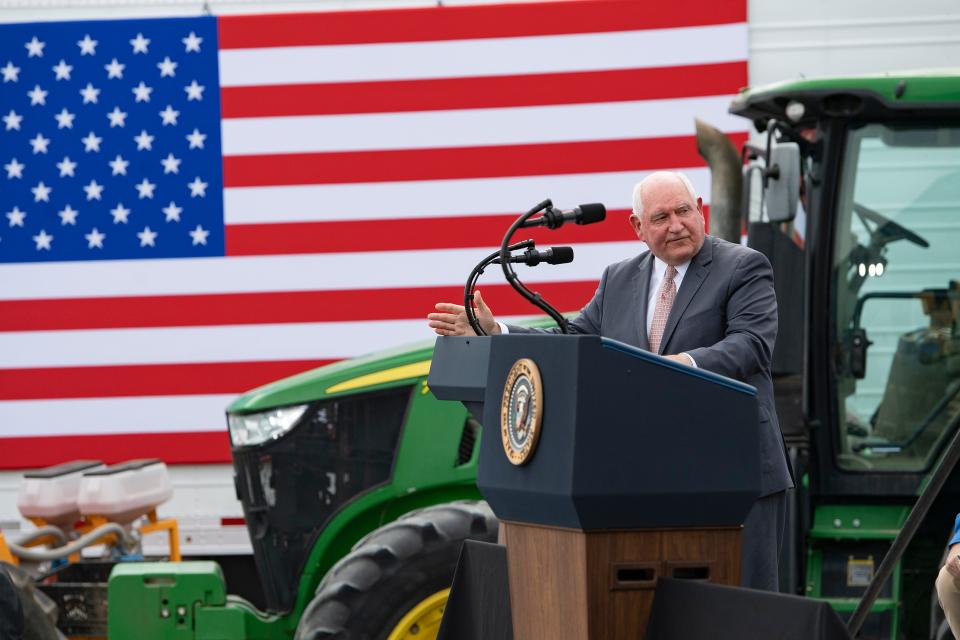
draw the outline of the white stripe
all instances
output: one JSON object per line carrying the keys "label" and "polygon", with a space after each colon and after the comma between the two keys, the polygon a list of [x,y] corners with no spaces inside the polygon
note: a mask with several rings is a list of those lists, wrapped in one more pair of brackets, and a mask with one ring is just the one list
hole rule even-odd
{"label": "white stripe", "polygon": [[620,32],[404,43],[336,45],[227,50],[219,52],[220,80],[223,87],[241,86],[414,79],[529,74],[704,64],[747,60],[747,24],[736,24]]}
{"label": "white stripe", "polygon": [[[227,224],[384,219],[465,216],[517,213],[549,196],[556,206],[565,209],[587,202],[603,202],[608,209],[624,209],[632,207],[632,186],[647,175],[649,170],[603,173],[428,181],[229,188],[225,190],[225,219]],[[685,172],[707,204],[710,192],[710,172],[706,167],[675,169]]]}
{"label": "white stripe", "polygon": [[418,149],[526,144],[693,135],[695,118],[704,119],[725,132],[744,130],[744,120],[728,113],[731,96],[704,97],[566,105],[415,112],[229,119],[223,121],[223,154],[229,156],[237,155]]}
{"label": "white stripe", "polygon": [[202,362],[241,362],[275,360],[312,360],[349,358],[435,337],[427,325],[425,314],[433,309],[424,309],[423,319],[223,326],[132,329],[111,329],[0,333],[0,368],[159,364],[180,364]]}
{"label": "white stripe", "polygon": [[0,401],[0,421],[3,437],[26,437],[68,435],[114,435],[129,433],[211,432],[222,431],[226,440],[225,409],[237,396],[227,395],[202,395],[76,399]]}
{"label": "white stripe", "polygon": [[[453,249],[383,252],[163,260],[74,262],[19,264],[0,264],[0,300],[162,295],[419,287],[448,285],[461,286],[472,267],[494,248]],[[529,282],[548,282],[599,279],[604,266],[638,253],[643,247],[637,241],[607,243],[589,243],[575,246],[575,261],[572,265],[545,266],[524,270],[520,277]],[[608,219],[604,224],[628,224],[625,220]],[[489,281],[503,282],[491,272]]]}

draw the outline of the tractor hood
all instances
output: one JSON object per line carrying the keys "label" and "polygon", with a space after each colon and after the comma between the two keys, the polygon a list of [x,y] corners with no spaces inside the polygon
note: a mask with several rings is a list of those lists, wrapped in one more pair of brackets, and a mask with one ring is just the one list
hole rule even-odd
{"label": "tractor hood", "polygon": [[[227,413],[232,414],[252,413],[284,406],[302,404],[331,397],[344,395],[361,390],[368,391],[395,386],[402,381],[428,376],[435,340],[428,339],[359,357],[341,361],[273,382],[245,393],[227,407]],[[514,320],[517,324],[535,327],[556,326],[550,317],[538,316]],[[569,317],[575,314],[565,314]]]}
{"label": "tractor hood", "polygon": [[342,361],[321,367],[274,382],[252,390],[239,397],[227,409],[227,413],[249,413],[282,406],[306,403],[359,390],[374,390],[379,387],[428,375],[434,340],[427,340],[357,358]]}
{"label": "tractor hood", "polygon": [[[960,106],[960,68],[937,70],[787,81],[760,87],[742,89],[731,105],[730,112],[753,120],[759,131],[765,129],[767,120],[771,118],[800,125],[812,125],[823,117],[858,118],[894,118],[899,114],[908,115],[915,120],[921,114],[941,118],[948,114],[955,116]],[[798,102],[803,108],[794,106],[788,115],[787,106]]]}

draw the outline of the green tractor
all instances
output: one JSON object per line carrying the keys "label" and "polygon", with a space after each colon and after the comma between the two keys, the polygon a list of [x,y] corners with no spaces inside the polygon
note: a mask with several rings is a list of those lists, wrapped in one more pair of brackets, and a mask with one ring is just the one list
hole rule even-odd
{"label": "green tractor", "polygon": [[[736,153],[723,136],[702,135],[701,148],[712,167],[711,227],[715,234],[738,240],[745,224],[749,243],[772,259],[780,308],[780,335],[773,359],[781,423],[798,480],[782,562],[784,591],[826,600],[843,615],[851,614],[960,421],[960,72],[795,81],[742,91],[730,110],[751,120],[768,141]],[[227,409],[238,498],[242,501],[267,612],[227,593],[219,568],[213,563],[121,563],[114,568],[109,581],[109,634],[111,638],[417,640],[435,637],[461,542],[466,538],[496,540],[497,521],[474,487],[481,427],[460,404],[437,401],[426,384],[433,344],[424,344],[319,368],[248,392]],[[960,474],[954,474],[874,604],[860,638],[949,638],[932,589],[953,516],[960,510]]]}
{"label": "green tractor", "polygon": [[[130,563],[116,567],[109,583],[109,638],[193,638],[214,639],[319,638],[404,640],[436,637],[463,539],[496,540],[498,522],[475,488],[480,426],[460,404],[435,400],[426,383],[433,341],[411,348],[333,364],[262,387],[239,398],[228,409],[237,496],[242,502],[268,614],[261,612],[242,599],[226,595],[222,574],[215,563]],[[189,602],[182,617],[143,614]]]}
{"label": "green tractor", "polygon": [[268,608],[286,613],[289,634],[299,624],[298,638],[382,638],[393,640],[436,636],[461,543],[467,537],[496,541],[497,521],[475,487],[480,426],[460,404],[435,400],[426,383],[433,342],[418,347],[335,364],[278,382],[241,397],[228,409],[238,495],[243,505]]}

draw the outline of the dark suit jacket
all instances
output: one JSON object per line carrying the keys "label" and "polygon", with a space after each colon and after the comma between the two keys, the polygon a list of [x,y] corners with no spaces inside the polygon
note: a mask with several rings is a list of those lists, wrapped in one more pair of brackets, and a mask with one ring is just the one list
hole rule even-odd
{"label": "dark suit jacket", "polygon": [[[660,347],[660,355],[687,353],[694,358],[698,367],[751,384],[757,388],[760,414],[761,495],[769,495],[793,486],[774,404],[771,362],[778,324],[777,307],[771,266],[765,256],[757,251],[707,235],[702,249],[692,260],[684,276],[666,325]],[[638,256],[606,267],[595,296],[570,323],[571,332],[597,334],[649,350],[646,326],[648,292],[654,257],[649,251]],[[510,325],[509,330],[516,333],[550,331]]]}

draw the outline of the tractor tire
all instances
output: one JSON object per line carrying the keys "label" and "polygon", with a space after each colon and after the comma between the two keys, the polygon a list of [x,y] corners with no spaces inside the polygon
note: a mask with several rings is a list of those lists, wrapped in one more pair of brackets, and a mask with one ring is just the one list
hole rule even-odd
{"label": "tractor tire", "polygon": [[295,636],[295,640],[399,640],[414,636],[419,640],[435,640],[463,541],[467,539],[496,542],[499,522],[485,502],[459,501],[416,510],[372,532],[357,543],[349,553],[332,567],[322,581],[300,620]]}
{"label": "tractor tire", "polygon": [[0,572],[5,572],[19,598],[23,619],[23,640],[66,640],[66,638],[56,627],[58,616],[58,609],[55,602],[35,587],[33,581],[28,574],[17,567],[4,563],[0,563]]}

